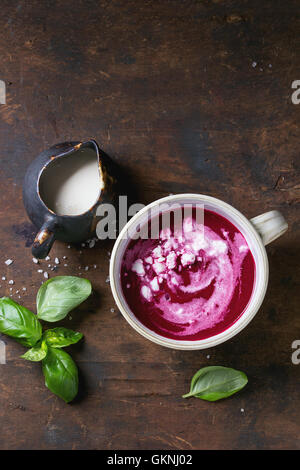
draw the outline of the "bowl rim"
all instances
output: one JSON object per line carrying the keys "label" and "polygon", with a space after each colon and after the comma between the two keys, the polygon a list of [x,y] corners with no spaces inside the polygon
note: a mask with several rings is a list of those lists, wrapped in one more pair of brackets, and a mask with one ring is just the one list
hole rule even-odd
{"label": "bowl rim", "polygon": [[[244,329],[254,317],[258,311],[264,299],[268,283],[269,273],[269,267],[267,255],[264,245],[260,236],[250,221],[239,211],[229,204],[217,198],[203,194],[191,193],[181,193],[174,195],[170,195],[156,200],[145,206],[129,220],[120,232],[114,244],[111,255],[109,271],[110,287],[117,306],[123,316],[132,327],[140,334],[149,340],[159,345],[174,349],[187,350],[197,350],[210,348],[227,341]],[[259,268],[263,282],[258,285],[256,296],[249,303],[245,310],[241,315],[232,325],[222,332],[208,338],[192,341],[170,339],[155,333],[145,326],[136,318],[127,305],[120,297],[116,286],[117,282],[115,276],[119,277],[115,271],[115,265],[118,252],[125,233],[148,211],[152,208],[160,204],[172,201],[177,202],[183,199],[191,199],[205,204],[205,202],[214,204],[227,211],[242,223],[246,227],[249,234],[255,242],[261,262]]]}

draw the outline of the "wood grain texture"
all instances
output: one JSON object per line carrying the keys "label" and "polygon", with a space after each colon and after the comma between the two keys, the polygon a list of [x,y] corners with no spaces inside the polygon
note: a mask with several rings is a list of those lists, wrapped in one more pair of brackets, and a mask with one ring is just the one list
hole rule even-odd
{"label": "wood grain texture", "polygon": [[[98,243],[93,249],[55,244],[50,257],[69,258],[58,266],[57,274],[82,272],[79,267],[89,266],[86,276],[92,281],[95,292],[89,300],[72,313],[72,318],[64,324],[85,334],[84,342],[71,348],[71,353],[80,368],[80,395],[74,403],[67,406],[44,387],[39,365],[20,360],[23,347],[6,338],[7,364],[0,366],[0,449],[300,449],[299,367],[291,363],[292,341],[300,339],[299,292],[299,107],[291,102],[291,82],[299,78],[299,37],[298,2],[244,0],[182,1],[178,0],[154,1],[33,0],[29,1],[2,0],[1,5],[0,30],[1,78],[7,84],[7,105],[0,105],[0,180],[1,184],[0,249],[1,276],[15,280],[12,298],[35,310],[35,294],[43,279],[37,268],[48,269],[46,260],[38,267],[32,263],[30,249],[35,230],[28,221],[22,205],[21,187],[26,167],[40,151],[58,142],[95,138],[99,144],[128,174],[129,186],[134,184],[137,201],[147,203],[171,193],[198,192],[222,198],[250,217],[271,209],[281,210],[289,223],[289,233],[269,246],[270,284],[262,308],[246,330],[230,341],[211,350],[195,352],[173,351],[155,345],[136,334],[117,311],[107,283],[110,243]],[[216,364],[235,367],[248,373],[249,385],[240,393],[223,402],[209,403],[194,399],[184,400],[180,396],[187,391],[191,377],[199,367]],[[0,296],[10,294],[7,282],[1,281]],[[8,268],[3,262],[11,257],[15,262]],[[25,285],[28,291],[16,294]]]}

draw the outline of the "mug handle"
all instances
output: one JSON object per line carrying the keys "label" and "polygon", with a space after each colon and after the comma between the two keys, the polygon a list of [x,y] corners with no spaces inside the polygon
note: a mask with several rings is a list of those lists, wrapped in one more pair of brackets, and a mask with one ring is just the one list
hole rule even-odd
{"label": "mug handle", "polygon": [[278,210],[274,210],[262,214],[251,219],[250,221],[260,235],[262,239],[264,245],[267,245],[279,237],[288,230],[288,225],[282,214]]}
{"label": "mug handle", "polygon": [[44,259],[48,254],[55,240],[55,228],[57,224],[56,217],[54,216],[47,216],[41,228],[37,234],[33,243],[32,248],[32,254],[35,258]]}

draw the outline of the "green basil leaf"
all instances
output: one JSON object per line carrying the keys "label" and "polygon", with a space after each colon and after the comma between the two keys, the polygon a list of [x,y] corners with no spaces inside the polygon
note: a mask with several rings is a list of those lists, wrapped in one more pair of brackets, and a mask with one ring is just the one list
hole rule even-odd
{"label": "green basil leaf", "polygon": [[77,343],[83,336],[81,333],[73,331],[73,330],[62,327],[58,327],[56,328],[47,330],[43,333],[43,337],[47,343],[49,345],[53,348],[61,348],[69,346],[69,345]]}
{"label": "green basil leaf", "polygon": [[191,383],[190,392],[183,396],[183,398],[194,397],[209,401],[214,401],[228,397],[242,389],[248,382],[247,376],[243,372],[230,368],[219,366],[211,366],[200,369],[193,377]]}
{"label": "green basil leaf", "polygon": [[42,335],[42,327],[36,315],[29,310],[7,297],[0,298],[0,332],[12,337],[24,346],[31,347],[35,345],[40,339]]}
{"label": "green basil leaf", "polygon": [[49,322],[55,322],[63,319],[73,309],[83,302],[91,293],[92,288],[89,280],[73,276],[57,276],[46,281],[40,288],[37,295],[37,307],[38,317]]}
{"label": "green basil leaf", "polygon": [[21,358],[31,361],[38,362],[42,360],[47,356],[48,348],[47,344],[43,341],[41,342],[40,342],[35,346],[27,351],[26,353],[21,356]]}
{"label": "green basil leaf", "polygon": [[47,356],[42,363],[43,372],[45,377],[45,384],[49,389],[53,393],[60,397],[67,403],[73,400],[77,394],[78,390],[78,370],[76,365],[69,354],[62,350],[49,347]]}

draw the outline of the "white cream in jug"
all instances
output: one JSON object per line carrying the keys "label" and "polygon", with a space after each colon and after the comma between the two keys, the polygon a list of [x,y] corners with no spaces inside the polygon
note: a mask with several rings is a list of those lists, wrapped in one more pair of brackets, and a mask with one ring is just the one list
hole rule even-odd
{"label": "white cream in jug", "polygon": [[92,149],[82,149],[68,156],[59,157],[50,164],[46,170],[42,173],[39,184],[41,197],[48,208],[49,208],[58,215],[69,215],[73,216],[81,214],[90,209],[95,203],[99,197],[102,186],[101,176],[99,171],[97,155]]}

